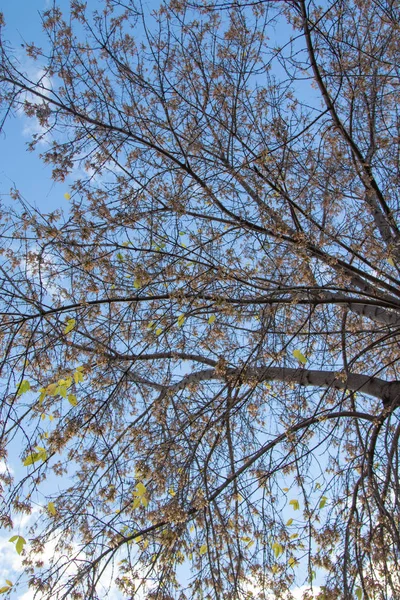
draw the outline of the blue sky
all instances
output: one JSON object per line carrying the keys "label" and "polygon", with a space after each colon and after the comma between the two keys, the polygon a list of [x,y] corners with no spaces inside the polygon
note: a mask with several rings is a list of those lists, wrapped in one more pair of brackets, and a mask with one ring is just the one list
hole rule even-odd
{"label": "blue sky", "polygon": [[[1,196],[7,195],[11,187],[15,186],[29,203],[37,206],[46,212],[66,204],[63,196],[68,187],[68,183],[55,183],[51,178],[51,168],[43,164],[37,153],[27,152],[27,142],[29,141],[32,124],[24,115],[18,115],[8,120],[0,137],[0,192]],[[24,55],[24,51],[21,44],[34,41],[39,44],[44,38],[42,32],[39,12],[46,9],[50,4],[49,0],[1,0],[0,9],[4,14],[6,26],[3,37],[15,48],[15,57],[21,61],[22,69],[39,70],[39,65],[33,61],[29,61]]]}

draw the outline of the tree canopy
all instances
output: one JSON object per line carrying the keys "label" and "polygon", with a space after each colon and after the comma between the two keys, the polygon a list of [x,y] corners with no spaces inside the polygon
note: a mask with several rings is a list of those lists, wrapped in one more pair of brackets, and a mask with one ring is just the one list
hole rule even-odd
{"label": "tree canopy", "polygon": [[[400,8],[393,0],[278,1],[207,3],[172,0],[153,11],[131,0],[104,0],[96,4],[72,0],[67,11],[54,5],[42,15],[46,45],[25,44],[28,57],[37,61],[40,76],[32,78],[7,41],[7,28],[3,22],[0,71],[3,122],[23,111],[39,125],[28,146],[52,166],[55,181],[74,182],[65,189],[70,210],[45,213],[14,189],[1,215],[1,454],[14,467],[3,472],[2,524],[10,530],[37,598],[106,599],[111,576],[124,598],[173,599],[290,599],[301,588],[305,598],[389,600],[400,597],[399,350],[400,304],[399,106]],[[31,530],[15,532],[13,526],[17,513],[36,514]],[[40,557],[47,547],[55,556],[49,560]]]}

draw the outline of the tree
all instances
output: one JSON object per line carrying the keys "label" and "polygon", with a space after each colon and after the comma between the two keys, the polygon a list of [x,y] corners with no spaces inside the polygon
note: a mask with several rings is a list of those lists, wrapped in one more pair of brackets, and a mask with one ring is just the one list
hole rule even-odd
{"label": "tree", "polygon": [[[399,406],[400,244],[399,221],[399,7],[389,0],[341,0],[320,5],[297,1],[195,5],[175,0],[152,13],[133,2],[104,1],[95,14],[75,0],[66,16],[55,6],[42,15],[49,49],[26,45],[27,54],[40,64],[41,80],[32,80],[16,60],[3,32],[1,71],[4,118],[21,109],[42,127],[29,144],[52,166],[55,181],[73,175],[69,213],[42,214],[13,190],[17,208],[3,210],[1,357],[3,455],[18,442],[24,475],[13,479],[5,472],[3,523],[11,528],[16,513],[44,509],[31,532],[25,532],[24,560],[31,585],[42,598],[106,598],[104,571],[111,565],[125,598],[290,598],[290,589],[306,584],[321,599],[399,598]],[[44,565],[37,556],[48,544],[55,549],[54,559]]]}

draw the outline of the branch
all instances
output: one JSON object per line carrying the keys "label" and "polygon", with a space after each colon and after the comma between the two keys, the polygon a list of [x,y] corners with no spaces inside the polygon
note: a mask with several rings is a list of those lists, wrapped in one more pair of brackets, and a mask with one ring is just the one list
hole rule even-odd
{"label": "branch", "polygon": [[[223,372],[216,369],[206,369],[192,373],[184,377],[178,383],[168,386],[163,386],[158,383],[146,382],[146,384],[158,390],[162,389],[167,393],[179,391],[191,384],[206,381],[230,379],[237,383],[244,383],[256,380],[258,384],[265,381],[277,381],[296,384],[307,387],[330,388],[360,392],[376,398],[382,401],[384,407],[400,401],[400,382],[395,381],[391,382],[378,378],[361,374],[351,373],[344,377],[339,372],[307,369],[302,368],[274,367],[261,366],[246,369],[236,368],[227,368]],[[130,381],[144,383],[143,379],[139,376],[137,380],[135,373],[128,373],[126,378]]]}

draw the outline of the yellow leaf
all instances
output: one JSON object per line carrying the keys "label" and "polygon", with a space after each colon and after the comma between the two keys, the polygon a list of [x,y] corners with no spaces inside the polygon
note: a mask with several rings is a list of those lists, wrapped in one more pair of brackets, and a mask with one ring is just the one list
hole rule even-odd
{"label": "yellow leaf", "polygon": [[319,504],[319,509],[325,508],[323,507],[325,506],[328,499],[326,496],[322,496],[322,497]]}
{"label": "yellow leaf", "polygon": [[293,351],[293,355],[300,363],[305,364],[306,364],[307,360],[300,350],[297,349]]}
{"label": "yellow leaf", "polygon": [[64,196],[64,197],[66,200],[70,200],[71,197],[69,193],[65,193]]}
{"label": "yellow leaf", "polygon": [[161,335],[162,331],[162,329],[160,328],[158,328],[155,333],[156,333],[157,336]]}
{"label": "yellow leaf", "polygon": [[288,563],[290,567],[294,567],[297,563],[298,562],[294,557],[290,557],[288,561]]}
{"label": "yellow leaf", "polygon": [[7,579],[5,580],[7,584],[8,585],[11,587],[13,586],[13,584],[10,580]]}
{"label": "yellow leaf", "polygon": [[199,553],[200,555],[204,555],[207,551],[207,546],[208,545],[204,544],[200,547]]}
{"label": "yellow leaf", "polygon": [[215,319],[216,321],[216,317],[215,315],[211,315],[208,320],[209,325],[210,324],[214,323]]}
{"label": "yellow leaf", "polygon": [[293,533],[290,537],[290,539],[295,539],[297,538],[299,534],[297,533]]}
{"label": "yellow leaf", "polygon": [[278,542],[276,542],[272,544],[272,548],[274,552],[275,557],[277,558],[282,554],[284,550],[282,545]]}
{"label": "yellow leaf", "polygon": [[75,328],[76,324],[76,319],[72,318],[66,321],[66,326],[64,330],[64,333],[67,334]]}
{"label": "yellow leaf", "polygon": [[134,281],[134,286],[136,289],[140,289],[141,288],[141,284],[140,280],[136,279]]}
{"label": "yellow leaf", "polygon": [[47,394],[51,395],[55,395],[56,394],[57,384],[53,383],[54,384],[49,384],[46,389],[47,390]]}
{"label": "yellow leaf", "polygon": [[69,403],[73,406],[76,406],[77,404],[77,399],[75,395],[74,394],[70,394],[68,395],[68,399]]}
{"label": "yellow leaf", "polygon": [[285,493],[289,491],[289,488],[285,487],[284,489],[283,487],[283,490]]}
{"label": "yellow leaf", "polygon": [[15,543],[15,547],[18,554],[21,554],[23,550],[24,545],[26,542],[26,541],[22,536],[16,535],[9,539],[9,542]]}
{"label": "yellow leaf", "polygon": [[176,493],[172,487],[170,488],[169,488],[168,492],[173,498],[176,494]]}
{"label": "yellow leaf", "polygon": [[393,258],[389,257],[388,259],[387,257],[387,261],[391,266],[395,267],[395,264]]}
{"label": "yellow leaf", "polygon": [[296,499],[292,499],[291,501],[290,499],[289,505],[291,505],[292,506],[294,510],[299,510],[300,506],[299,501]]}
{"label": "yellow leaf", "polygon": [[39,460],[39,456],[37,452],[33,452],[35,453],[30,453],[25,459],[23,462],[24,467],[25,466],[28,466],[33,464],[37,461]]}
{"label": "yellow leaf", "polygon": [[138,483],[136,487],[136,490],[135,495],[139,497],[142,497],[146,492],[146,488],[144,484],[142,483]]}
{"label": "yellow leaf", "polygon": [[83,381],[84,379],[82,371],[77,369],[74,373],[73,377],[76,384]]}
{"label": "yellow leaf", "polygon": [[55,516],[57,513],[55,506],[53,502],[49,502],[47,506],[47,508],[51,515]]}
{"label": "yellow leaf", "polygon": [[185,319],[185,315],[182,314],[178,317],[177,322],[178,326],[181,327],[183,326]]}
{"label": "yellow leaf", "polygon": [[141,499],[139,498],[135,498],[134,503],[133,501],[132,508],[134,509],[139,508],[137,507],[141,506]]}
{"label": "yellow leaf", "polygon": [[65,385],[59,385],[56,390],[56,394],[57,394],[66,399],[67,397],[67,389]]}
{"label": "yellow leaf", "polygon": [[271,569],[272,571],[272,573],[276,574],[279,570],[279,566],[275,564],[276,565],[273,565]]}
{"label": "yellow leaf", "polygon": [[290,526],[293,522],[293,519],[292,518],[288,520],[286,524],[286,526]]}
{"label": "yellow leaf", "polygon": [[2,594],[6,593],[10,590],[10,586],[4,586],[0,588],[0,594]]}
{"label": "yellow leaf", "polygon": [[38,400],[39,406],[41,406],[46,396],[46,388],[43,388],[43,387],[39,389],[40,393],[39,399]]}
{"label": "yellow leaf", "polygon": [[22,380],[17,390],[17,396],[19,396],[30,390],[30,386],[31,388],[29,381],[24,379],[25,380]]}
{"label": "yellow leaf", "polygon": [[146,549],[147,549],[147,548],[149,545],[149,540],[147,539],[145,540],[144,540],[143,544],[143,548]]}

